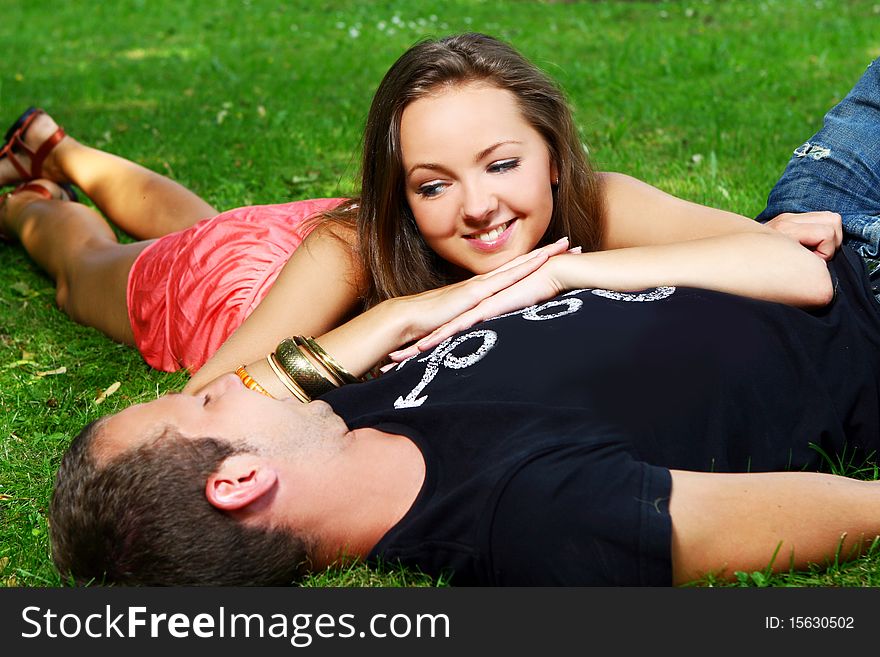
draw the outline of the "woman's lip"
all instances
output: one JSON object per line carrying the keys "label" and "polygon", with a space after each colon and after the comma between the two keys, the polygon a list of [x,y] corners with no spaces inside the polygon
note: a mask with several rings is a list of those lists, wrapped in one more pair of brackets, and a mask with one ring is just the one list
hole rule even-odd
{"label": "woman's lip", "polygon": [[465,237],[469,244],[476,249],[484,252],[497,250],[507,242],[513,231],[514,227],[517,223],[517,219],[512,219],[501,234],[493,240],[489,241],[484,241],[474,237]]}

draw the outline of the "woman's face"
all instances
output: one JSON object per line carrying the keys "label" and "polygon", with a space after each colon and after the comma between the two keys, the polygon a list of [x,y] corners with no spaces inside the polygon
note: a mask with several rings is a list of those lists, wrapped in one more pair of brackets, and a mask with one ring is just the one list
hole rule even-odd
{"label": "woman's face", "polygon": [[407,105],[401,117],[401,140],[406,197],[424,240],[436,253],[452,264],[471,273],[485,273],[536,247],[549,225],[553,207],[552,184],[557,174],[544,139],[523,118],[512,93],[485,83],[469,83],[439,90]]}

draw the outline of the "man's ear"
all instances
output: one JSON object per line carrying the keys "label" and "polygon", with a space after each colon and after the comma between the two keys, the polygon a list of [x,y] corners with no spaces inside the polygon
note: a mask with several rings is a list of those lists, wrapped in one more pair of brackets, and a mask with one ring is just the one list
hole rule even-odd
{"label": "man's ear", "polygon": [[206,486],[206,496],[209,502],[218,509],[229,511],[241,509],[257,501],[274,488],[278,478],[277,472],[263,459],[251,454],[237,454],[228,458],[219,466],[218,471],[209,476]]}

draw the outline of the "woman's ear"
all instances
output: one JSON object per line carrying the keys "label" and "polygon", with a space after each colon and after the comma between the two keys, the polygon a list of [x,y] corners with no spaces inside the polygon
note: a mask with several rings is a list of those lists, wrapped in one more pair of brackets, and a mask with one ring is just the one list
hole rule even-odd
{"label": "woman's ear", "polygon": [[252,454],[238,454],[228,458],[219,466],[218,471],[209,476],[206,486],[206,498],[216,508],[228,511],[238,510],[248,506],[259,500],[276,486],[278,478],[277,472],[264,460]]}

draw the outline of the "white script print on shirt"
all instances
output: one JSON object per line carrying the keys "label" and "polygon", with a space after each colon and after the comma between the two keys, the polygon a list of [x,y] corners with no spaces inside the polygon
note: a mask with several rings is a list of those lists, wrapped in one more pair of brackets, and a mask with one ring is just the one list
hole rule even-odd
{"label": "white script print on shirt", "polygon": [[[421,358],[418,362],[427,361],[425,371],[419,384],[405,397],[398,397],[394,404],[395,409],[409,408],[421,406],[428,396],[417,397],[437,374],[441,366],[453,369],[462,369],[474,364],[480,360],[495,346],[497,339],[496,331],[481,329],[453,338],[448,338],[441,343],[427,356]],[[462,357],[453,356],[450,352],[462,344],[475,338],[481,340],[475,352]],[[412,358],[402,362],[398,369]]]}
{"label": "white script print on shirt", "polygon": [[[498,334],[490,329],[476,329],[465,334],[448,338],[435,347],[428,355],[414,356],[400,363],[395,369],[399,370],[412,361],[427,362],[421,381],[404,397],[400,395],[394,402],[394,409],[411,408],[421,406],[429,396],[418,397],[437,375],[442,367],[453,369],[464,369],[477,363],[497,344]],[[526,321],[547,321],[575,313],[583,307],[583,301],[574,295],[588,292],[601,297],[619,301],[632,302],[650,302],[662,300],[672,295],[676,287],[666,286],[638,293],[628,293],[599,289],[582,289],[574,290],[547,302],[495,317],[485,321],[520,315]],[[463,356],[454,356],[451,352],[467,342],[480,340],[476,350]]]}

